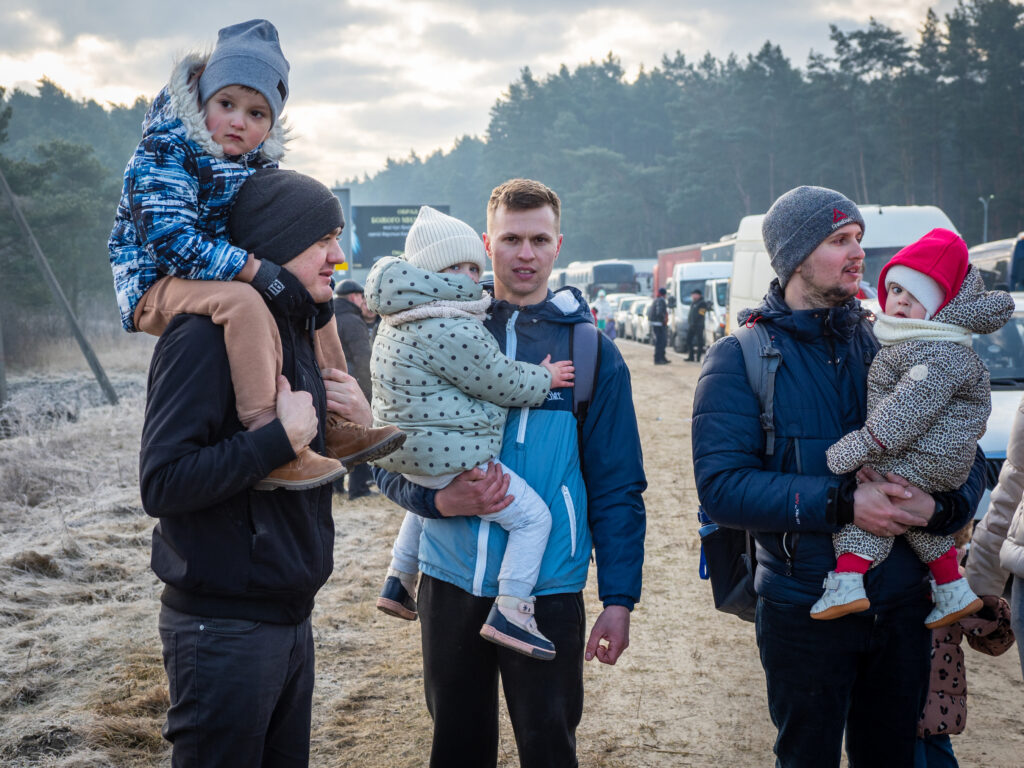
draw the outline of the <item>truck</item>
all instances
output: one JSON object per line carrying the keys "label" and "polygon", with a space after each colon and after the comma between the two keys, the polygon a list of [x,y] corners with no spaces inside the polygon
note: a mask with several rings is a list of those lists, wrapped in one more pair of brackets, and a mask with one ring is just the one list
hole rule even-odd
{"label": "truck", "polygon": [[653,269],[653,278],[650,295],[657,296],[659,289],[666,286],[672,274],[675,265],[681,263],[696,262],[701,260],[701,243],[693,244],[661,249],[657,251],[657,263]]}
{"label": "truck", "polygon": [[[957,231],[950,219],[941,209],[934,205],[900,206],[862,205],[858,207],[865,222],[865,230],[862,245],[865,255],[862,289],[866,295],[873,296],[881,269],[896,252],[936,227]],[[743,217],[739,223],[733,255],[734,270],[729,292],[729,305],[725,332],[729,333],[734,329],[738,313],[758,306],[768,291],[772,280],[776,277],[763,242],[761,230],[764,213]],[[877,302],[872,298],[867,304],[877,309]]]}
{"label": "truck", "polygon": [[729,278],[732,274],[733,266],[732,262],[685,262],[676,264],[666,286],[668,303],[670,308],[668,339],[674,350],[678,352],[685,351],[692,292],[696,289],[704,293],[707,281],[719,278]]}

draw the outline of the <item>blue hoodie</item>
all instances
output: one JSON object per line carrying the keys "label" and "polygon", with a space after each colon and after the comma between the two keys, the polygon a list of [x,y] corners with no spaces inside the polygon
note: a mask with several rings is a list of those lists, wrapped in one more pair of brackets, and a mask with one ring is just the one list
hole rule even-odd
{"label": "blue hoodie", "polygon": [[[546,501],[552,513],[552,528],[534,593],[538,595],[578,592],[585,587],[591,552],[596,556],[599,596],[604,605],[622,605],[631,609],[640,597],[646,519],[642,495],[646,485],[628,370],[613,342],[602,336],[594,395],[579,435],[571,398],[556,390],[540,408],[510,408],[499,459],[519,475]],[[410,483],[397,475],[375,468],[378,486],[395,502],[426,518],[420,546],[421,571],[478,596],[497,596],[497,577],[508,534],[500,526],[472,517],[440,518],[434,503],[435,492]],[[593,320],[577,289],[567,288],[549,296],[544,302],[523,308],[495,300],[486,326],[509,358],[538,364],[549,352],[553,360],[570,359],[571,325]]]}
{"label": "blue hoodie", "polygon": [[[761,305],[738,322],[753,318],[765,324],[783,359],[776,378],[774,407],[775,453],[765,458],[759,404],[748,383],[740,343],[730,336],[711,346],[694,395],[692,434],[694,470],[700,502],[710,519],[725,526],[748,529],[756,533],[758,568],[754,583],[758,594],[782,602],[809,606],[819,599],[825,574],[836,567],[831,534],[839,530],[835,520],[836,497],[842,478],[829,471],[824,451],[847,433],[863,426],[866,416],[866,377],[878,345],[863,318],[868,314],[853,300],[840,307],[795,311],[787,306],[777,280]],[[873,612],[908,601],[928,599],[927,570],[899,536],[887,561],[867,573],[866,588]],[[984,456],[979,452],[967,482],[959,491],[934,495],[940,503],[926,531],[943,535],[955,532],[969,521],[984,488]]]}

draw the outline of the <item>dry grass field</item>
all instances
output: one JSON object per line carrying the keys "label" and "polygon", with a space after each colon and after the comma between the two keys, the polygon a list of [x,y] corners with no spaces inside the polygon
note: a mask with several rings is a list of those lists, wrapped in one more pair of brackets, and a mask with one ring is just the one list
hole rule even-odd
{"label": "dry grass field", "polygon": [[[159,733],[167,698],[156,627],[159,584],[147,567],[152,520],[141,511],[137,486],[137,451],[143,411],[147,341],[135,337],[120,350],[100,348],[101,358],[122,360],[121,368],[108,371],[122,398],[117,407],[104,404],[90,375],[72,351],[32,375],[11,376],[12,403],[24,416],[12,437],[0,440],[0,765],[33,766],[145,768],[169,765],[169,752]],[[673,365],[654,368],[649,347],[619,342],[631,368],[650,487],[646,499],[649,522],[643,599],[633,614],[631,646],[616,667],[587,664],[585,713],[579,732],[580,763],[586,767],[626,768],[770,766],[773,737],[751,625],[713,611],[708,587],[697,579],[696,499],[689,458],[689,412],[698,367],[670,354]],[[313,765],[396,768],[426,765],[430,725],[422,699],[417,625],[389,618],[373,607],[402,513],[380,497],[354,504],[336,497],[336,571],[320,594],[314,616],[318,671],[313,724]],[[1024,763],[1024,691],[1015,651],[995,659],[967,650],[971,695],[967,733],[953,739],[962,765],[1010,768]],[[518,765],[508,723],[504,724],[499,766]],[[600,610],[591,587],[587,594],[590,620]],[[49,408],[55,412],[48,421],[35,417]]]}

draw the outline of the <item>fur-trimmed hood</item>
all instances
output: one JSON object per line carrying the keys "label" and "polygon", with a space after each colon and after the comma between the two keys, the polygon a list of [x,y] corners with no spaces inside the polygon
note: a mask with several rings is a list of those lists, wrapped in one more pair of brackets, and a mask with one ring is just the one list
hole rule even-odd
{"label": "fur-trimmed hood", "polygon": [[[174,63],[168,83],[155,98],[143,121],[143,136],[158,132],[174,133],[200,146],[203,151],[218,159],[225,159],[223,148],[215,142],[205,124],[205,116],[198,101],[198,79],[209,58],[209,53],[193,53],[186,55]],[[279,164],[285,153],[290,130],[282,117],[275,122],[267,138],[263,143],[240,158],[240,162],[247,163],[260,156],[269,161]]]}

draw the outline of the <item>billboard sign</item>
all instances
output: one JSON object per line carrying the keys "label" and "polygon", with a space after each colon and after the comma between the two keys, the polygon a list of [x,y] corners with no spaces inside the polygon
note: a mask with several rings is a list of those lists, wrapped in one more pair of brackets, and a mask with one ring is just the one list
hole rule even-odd
{"label": "billboard sign", "polygon": [[[395,206],[352,206],[351,249],[352,266],[356,268],[370,268],[374,262],[385,256],[397,256],[404,252],[406,236],[419,211],[420,204]],[[449,213],[449,205],[433,205],[430,206],[445,214]]]}

